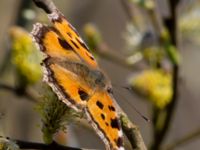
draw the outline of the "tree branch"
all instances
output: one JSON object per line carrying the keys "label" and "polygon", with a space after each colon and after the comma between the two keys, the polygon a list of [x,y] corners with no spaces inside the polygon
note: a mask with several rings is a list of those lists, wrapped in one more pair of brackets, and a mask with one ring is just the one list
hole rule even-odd
{"label": "tree branch", "polygon": [[37,7],[38,7],[42,9],[47,13],[48,13],[48,14],[53,12],[56,8],[56,7],[52,1],[50,0],[33,0],[33,1]]}
{"label": "tree branch", "polygon": [[125,62],[127,61],[123,58],[114,54],[110,47],[107,46],[106,43],[101,43],[98,45],[97,46],[95,53],[99,56],[111,62],[115,63],[124,68],[128,68],[127,69],[136,71],[141,69],[141,67],[136,65],[137,63],[137,62],[134,64],[129,64]]}
{"label": "tree branch", "polygon": [[[131,2],[127,0],[120,0],[121,5],[125,13],[125,15],[126,15],[129,22],[134,24],[134,26],[138,31],[142,31],[142,29],[140,23],[137,18],[138,18],[137,13],[139,13],[137,9],[138,7],[135,5],[131,5]],[[133,3],[135,3],[134,1]]]}
{"label": "tree branch", "polygon": [[[45,150],[58,150],[56,149],[61,150],[89,150],[89,149],[82,148],[78,148],[72,147],[61,145],[57,143],[54,140],[51,144],[47,144],[35,142],[30,142],[16,139],[12,139],[8,137],[6,137],[7,140],[13,141],[18,145],[20,149],[30,149]],[[5,138],[5,137],[0,136],[0,138]],[[90,149],[90,150],[94,150],[95,149]]]}
{"label": "tree branch", "polygon": [[33,142],[29,142],[20,140],[14,140],[21,150],[22,149],[39,149],[44,150],[42,149],[49,150],[53,150],[57,149],[62,150],[83,150],[83,149],[71,147],[64,146],[62,145],[57,144],[59,143],[54,142],[48,145],[46,144]]}
{"label": "tree branch", "polygon": [[145,145],[142,137],[138,127],[131,122],[126,115],[127,114],[121,113],[120,116],[120,118],[122,126],[123,131],[126,135],[129,140],[129,142],[130,142],[133,149],[136,150],[147,150],[146,146]]}

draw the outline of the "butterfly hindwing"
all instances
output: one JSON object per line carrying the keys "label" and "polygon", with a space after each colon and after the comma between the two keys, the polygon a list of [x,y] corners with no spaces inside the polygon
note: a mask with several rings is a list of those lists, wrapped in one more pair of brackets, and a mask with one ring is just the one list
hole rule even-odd
{"label": "butterfly hindwing", "polygon": [[94,128],[99,135],[107,146],[108,147],[113,150],[122,150],[123,148],[123,143],[122,132],[118,116],[114,105],[111,96],[105,91],[97,91],[88,101],[86,111],[86,113],[91,120],[91,122]]}
{"label": "butterfly hindwing", "polygon": [[89,97],[90,92],[91,94],[91,89],[80,81],[80,77],[76,74],[68,69],[67,69],[55,61],[51,61],[51,58],[46,58],[43,62],[43,66],[45,70],[45,74],[44,79],[52,88],[59,98],[60,99],[70,107],[74,108],[75,110],[80,111],[86,106],[86,102]]}

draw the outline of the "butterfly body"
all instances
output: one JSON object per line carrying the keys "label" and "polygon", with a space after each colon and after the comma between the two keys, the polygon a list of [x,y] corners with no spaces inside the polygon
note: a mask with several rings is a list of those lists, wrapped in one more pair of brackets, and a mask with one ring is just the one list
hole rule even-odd
{"label": "butterfly body", "polygon": [[55,10],[51,11],[46,11],[50,20],[53,24],[53,27],[51,27],[37,23],[34,26],[32,33],[33,38],[40,50],[44,53],[45,57],[43,61],[42,65],[44,69],[44,80],[53,90],[57,95],[67,106],[72,108],[77,111],[85,113],[86,118],[104,142],[107,150],[123,150],[123,143],[122,132],[117,110],[114,103],[114,99],[112,95],[112,89],[110,81],[107,77],[99,67],[95,59],[90,52],[88,48],[79,35],[69,22],[65,18],[56,8]]}
{"label": "butterfly body", "polygon": [[111,88],[110,86],[111,86],[109,81],[105,75],[102,71],[98,69],[94,69],[89,67],[83,63],[73,62],[65,61],[60,62],[61,65],[75,74],[83,81],[84,81],[84,84],[86,84],[91,88],[95,90],[105,90]]}

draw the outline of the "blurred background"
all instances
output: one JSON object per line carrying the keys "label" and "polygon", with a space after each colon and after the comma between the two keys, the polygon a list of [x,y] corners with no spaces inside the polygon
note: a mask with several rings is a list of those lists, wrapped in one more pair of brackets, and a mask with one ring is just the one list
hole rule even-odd
{"label": "blurred background", "polygon": [[[60,0],[54,2],[59,9],[78,31],[91,48],[101,67],[109,77],[113,84],[115,98],[118,103],[127,114],[131,121],[139,127],[146,146],[150,149],[155,149],[198,150],[200,146],[200,108],[200,91],[200,80],[199,76],[200,54],[199,48],[200,44],[200,2],[197,0],[180,0],[176,7],[170,6],[170,0],[103,0],[99,1],[95,0]],[[40,90],[42,82],[40,66],[41,57],[31,45],[29,40],[20,41],[21,36],[28,36],[32,29],[33,24],[37,22],[41,22],[49,24],[45,12],[35,6],[31,0],[4,0],[0,2],[0,71],[0,135],[28,141],[42,142],[41,121],[41,115],[35,110],[36,104],[32,97],[32,95],[38,99],[42,95]],[[76,123],[68,123],[67,134],[64,138],[67,145],[77,147],[104,149],[104,145],[94,131],[87,126],[82,126]],[[178,67],[177,95],[174,109],[169,122],[165,122],[165,117],[168,112],[168,106],[173,102],[174,68]],[[157,141],[155,132],[164,128],[164,124],[169,124],[169,127],[159,148],[152,148]],[[134,107],[145,116],[153,121],[147,122],[139,115],[135,112]],[[170,24],[173,28],[173,20],[177,25],[177,29],[170,33]],[[174,18],[172,9],[175,9],[177,14]],[[165,21],[171,17],[171,24]],[[127,144],[127,149],[131,149],[129,144]],[[173,42],[174,36],[177,41]],[[20,26],[20,29],[13,26]],[[122,87],[131,87],[127,89]]]}

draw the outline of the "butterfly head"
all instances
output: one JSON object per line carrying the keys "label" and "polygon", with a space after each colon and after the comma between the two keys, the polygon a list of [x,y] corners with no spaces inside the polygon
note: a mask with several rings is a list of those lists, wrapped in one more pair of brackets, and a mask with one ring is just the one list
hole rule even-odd
{"label": "butterfly head", "polygon": [[111,85],[109,81],[105,75],[101,70],[91,70],[89,74],[89,76],[90,82],[92,86],[98,88],[96,89],[101,89],[108,90],[110,93],[111,89]]}

